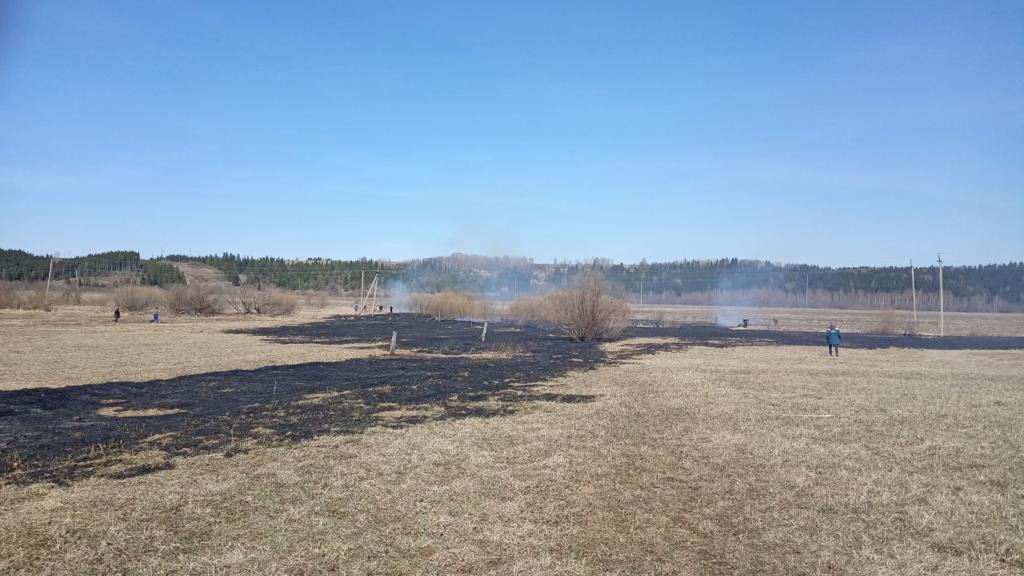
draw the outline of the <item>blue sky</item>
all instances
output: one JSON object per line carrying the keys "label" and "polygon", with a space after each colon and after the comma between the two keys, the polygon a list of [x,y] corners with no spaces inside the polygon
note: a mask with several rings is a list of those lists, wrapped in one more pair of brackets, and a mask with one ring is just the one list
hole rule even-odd
{"label": "blue sky", "polygon": [[462,252],[530,256],[539,261],[603,256],[625,261],[735,256],[831,265],[930,263],[939,249],[950,264],[1024,260],[1024,2],[737,3],[473,2],[305,2],[288,7],[277,2],[65,2],[0,0],[0,246],[70,255],[119,248],[152,254],[234,252],[253,255],[405,258]]}

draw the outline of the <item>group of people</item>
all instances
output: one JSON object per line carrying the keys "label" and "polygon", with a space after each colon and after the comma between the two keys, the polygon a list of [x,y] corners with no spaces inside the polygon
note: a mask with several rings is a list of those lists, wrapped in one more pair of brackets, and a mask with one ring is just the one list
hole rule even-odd
{"label": "group of people", "polygon": [[[158,306],[154,311],[150,320],[149,323],[159,323],[160,321],[159,310]],[[120,320],[122,315],[119,307],[116,307],[114,313],[113,320],[117,324]]]}
{"label": "group of people", "polygon": [[[383,313],[384,309],[384,305],[377,305],[374,310],[375,313]],[[358,314],[360,310],[359,304],[353,304],[353,309],[354,313]],[[394,306],[389,306],[389,313],[393,314],[394,310]],[[368,308],[366,305],[363,305],[362,312],[366,312]]]}
{"label": "group of people", "polygon": [[[841,340],[841,333],[835,324],[831,324],[826,331],[825,337],[829,355],[838,357]],[[158,306],[153,313],[149,323],[160,323],[159,312]],[[121,320],[121,312],[119,306],[114,310],[113,320],[116,324]],[[375,312],[382,313],[384,309],[384,305],[376,305]],[[359,305],[354,303],[353,308],[355,313],[359,313]],[[744,319],[741,325],[746,327],[748,323],[748,319]],[[394,312],[393,306],[389,306],[389,314]],[[364,312],[367,307],[364,305]]]}

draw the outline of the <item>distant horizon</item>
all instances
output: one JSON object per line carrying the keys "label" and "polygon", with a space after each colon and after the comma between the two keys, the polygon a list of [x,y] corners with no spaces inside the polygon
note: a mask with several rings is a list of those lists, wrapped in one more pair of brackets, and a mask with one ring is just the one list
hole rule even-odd
{"label": "distant horizon", "polygon": [[[578,259],[572,258],[557,258],[549,260],[542,260],[525,255],[509,254],[485,254],[466,252],[455,252],[408,258],[395,258],[376,256],[341,257],[321,255],[299,257],[283,256],[272,254],[249,254],[234,250],[224,250],[209,252],[194,252],[190,253],[173,251],[150,255],[131,248],[119,248],[79,253],[35,251],[20,247],[0,246],[0,250],[21,250],[36,256],[49,256],[53,254],[62,259],[70,259],[111,252],[126,251],[138,252],[141,258],[147,260],[157,260],[171,256],[184,256],[192,258],[199,258],[209,256],[220,256],[227,253],[253,259],[266,258],[273,258],[291,261],[306,261],[320,259],[336,261],[353,261],[366,260],[398,263],[462,255],[471,257],[525,259],[534,264],[547,265],[556,263],[587,264],[596,259],[609,261],[614,265],[622,264],[628,266],[638,265],[644,260],[652,264],[663,264],[678,262],[735,260],[753,262],[767,262],[778,265],[810,266],[835,269],[846,268],[879,268],[892,267],[896,268],[909,267],[911,262],[891,264],[878,264],[832,265],[810,262],[774,260],[763,258],[735,256],[709,257],[687,257],[665,260],[643,259],[633,261],[615,259],[599,256]],[[1016,264],[1024,261],[1020,260],[977,262],[951,262],[943,255],[943,267],[972,267]],[[913,260],[914,268],[938,267],[937,258],[929,262]]]}

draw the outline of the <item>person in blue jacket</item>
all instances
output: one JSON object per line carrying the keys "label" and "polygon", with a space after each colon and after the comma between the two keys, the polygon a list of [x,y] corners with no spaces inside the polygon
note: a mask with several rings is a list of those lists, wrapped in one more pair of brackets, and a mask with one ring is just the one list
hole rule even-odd
{"label": "person in blue jacket", "polygon": [[829,354],[831,357],[834,349],[836,358],[839,354],[841,336],[840,332],[836,326],[832,323],[826,332],[826,342],[828,346]]}

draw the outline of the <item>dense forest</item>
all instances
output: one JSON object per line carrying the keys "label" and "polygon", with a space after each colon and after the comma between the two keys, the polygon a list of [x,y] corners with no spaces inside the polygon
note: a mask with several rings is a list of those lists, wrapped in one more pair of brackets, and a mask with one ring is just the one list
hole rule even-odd
{"label": "dense forest", "polygon": [[241,281],[268,283],[283,288],[298,290],[313,289],[317,290],[328,289],[340,291],[358,290],[362,281],[369,285],[375,272],[380,272],[382,282],[401,272],[401,266],[390,262],[364,259],[356,260],[336,260],[320,258],[312,258],[304,260],[290,260],[269,257],[253,258],[225,252],[220,255],[198,256],[171,255],[163,259],[172,262],[182,262],[208,265],[222,272],[228,281],[237,286]]}
{"label": "dense forest", "polygon": [[[75,279],[85,285],[90,285],[100,280],[121,277],[127,282],[136,282],[149,285],[165,285],[185,282],[185,278],[172,264],[154,260],[143,260],[137,251],[113,251],[68,258],[52,257],[52,280],[59,281]],[[15,281],[45,281],[51,274],[51,255],[36,255],[20,250],[0,249],[0,280]]]}
{"label": "dense forest", "polygon": [[[170,255],[159,260],[143,260],[135,251],[118,251],[54,260],[53,279],[81,278],[86,285],[102,278],[121,275],[143,284],[162,285],[184,282],[184,277],[172,263],[204,264],[220,271],[230,283],[261,282],[289,289],[309,289],[354,292],[371,283],[374,273],[380,273],[382,285],[394,291],[427,292],[457,290],[504,298],[545,291],[572,284],[580,275],[598,273],[616,290],[637,301],[642,293],[646,302],[702,304],[741,301],[763,305],[907,308],[911,302],[911,267],[849,267],[837,268],[742,259],[692,260],[658,263],[623,264],[600,258],[584,262],[536,263],[527,258],[495,257],[460,254],[400,262],[365,259],[360,260],[255,258],[228,253],[205,256]],[[1001,264],[944,267],[943,278],[948,309],[979,310],[1024,310],[1024,261]],[[0,280],[44,281],[49,271],[50,257],[17,250],[0,250]],[[918,303],[924,309],[937,307],[939,268],[932,266],[914,269]]]}

